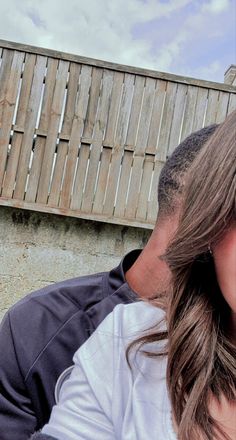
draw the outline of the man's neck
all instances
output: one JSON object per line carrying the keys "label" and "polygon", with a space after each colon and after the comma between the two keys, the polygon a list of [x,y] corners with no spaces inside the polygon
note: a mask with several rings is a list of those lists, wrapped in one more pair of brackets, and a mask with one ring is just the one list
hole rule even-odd
{"label": "man's neck", "polygon": [[135,262],[125,275],[127,282],[132,290],[136,292],[141,297],[149,298],[155,296],[156,293],[164,293],[168,288],[168,281],[170,277],[170,272],[165,262],[161,258],[165,252],[167,245],[169,242],[172,235],[172,231],[169,224],[165,224],[165,227],[160,227],[156,226],[147,244]]}

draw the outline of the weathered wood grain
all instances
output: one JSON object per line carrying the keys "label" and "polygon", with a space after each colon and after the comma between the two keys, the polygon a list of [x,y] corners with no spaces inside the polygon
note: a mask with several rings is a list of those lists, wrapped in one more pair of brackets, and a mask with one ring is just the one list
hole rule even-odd
{"label": "weathered wood grain", "polygon": [[58,60],[53,59],[49,59],[47,65],[47,69],[45,81],[45,85],[43,95],[42,105],[40,115],[38,130],[36,131],[38,135],[35,141],[34,154],[29,176],[28,186],[26,191],[25,200],[29,202],[35,202],[37,193],[42,165],[45,149],[48,128],[49,126],[53,97],[54,89],[56,80],[58,65]]}
{"label": "weathered wood grain", "polygon": [[57,74],[53,96],[52,104],[51,108],[50,117],[46,142],[44,152],[39,183],[37,195],[37,199],[36,199],[38,203],[47,203],[48,196],[49,192],[50,180],[52,172],[52,168],[54,155],[56,147],[57,138],[58,134],[60,121],[67,78],[69,63],[65,61],[59,61],[58,69]]}
{"label": "weathered wood grain", "polygon": [[68,148],[68,152],[66,164],[65,171],[64,179],[61,192],[60,202],[60,206],[67,209],[70,205],[73,184],[75,175],[76,163],[79,152],[80,141],[83,131],[87,109],[88,102],[89,96],[89,91],[91,83],[91,78],[92,68],[88,66],[82,66],[80,76],[80,80],[79,89],[75,111],[75,113],[72,124],[71,135]]}
{"label": "weathered wood grain", "polygon": [[[82,210],[85,212],[91,212],[93,204],[94,198],[95,186],[97,178],[97,174],[99,165],[100,157],[102,146],[102,142],[104,138],[104,134],[106,129],[112,92],[112,88],[114,83],[114,77],[113,73],[108,71],[104,71],[103,78],[103,85],[99,102],[99,106],[95,125],[94,130],[93,140],[91,146],[87,176],[84,188],[84,194],[82,204]],[[113,118],[113,112],[112,115]]]}
{"label": "weathered wood grain", "polygon": [[[123,157],[124,148],[127,132],[129,118],[131,107],[133,92],[134,77],[129,74],[125,74],[124,79],[124,84],[119,84],[122,86],[117,91],[115,80],[113,90],[111,101],[112,103],[113,96],[116,102],[120,101],[120,106],[117,105],[115,111],[115,115],[111,114],[111,120],[117,118],[117,124],[114,128],[113,136],[114,147],[112,153],[109,175],[107,185],[107,189],[105,197],[103,213],[110,216],[113,212],[115,205],[115,201],[122,157]],[[109,128],[109,121],[108,126]]]}
{"label": "weathered wood grain", "polygon": [[21,148],[22,140],[25,127],[28,103],[29,101],[36,59],[35,55],[26,54],[25,64],[24,69],[21,86],[16,117],[15,125],[13,129],[14,131],[12,138],[11,147],[9,154],[3,188],[2,195],[6,197],[12,197],[15,184],[17,171]]}
{"label": "weathered wood grain", "polygon": [[[5,77],[5,83],[3,83],[4,92],[4,96],[2,110],[2,123],[0,133],[0,188],[2,187],[5,171],[5,167],[7,162],[7,158],[10,138],[11,130],[15,107],[16,103],[19,84],[25,54],[21,52],[14,52],[11,64],[10,69],[9,77]],[[8,67],[9,63],[6,63]]]}
{"label": "weathered wood grain", "polygon": [[21,148],[18,167],[16,183],[14,193],[14,198],[19,199],[24,199],[29,164],[33,143],[34,134],[40,102],[44,78],[47,59],[46,57],[38,56],[34,68],[34,73],[30,95],[27,106],[26,114],[24,131]]}

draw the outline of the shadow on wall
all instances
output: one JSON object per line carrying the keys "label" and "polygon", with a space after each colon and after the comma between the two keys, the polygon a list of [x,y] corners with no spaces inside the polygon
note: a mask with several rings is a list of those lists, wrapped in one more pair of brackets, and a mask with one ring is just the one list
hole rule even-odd
{"label": "shadow on wall", "polygon": [[1,294],[0,317],[13,304],[27,293],[54,282],[82,275],[108,270],[117,265],[125,254],[134,248],[142,248],[146,243],[151,233],[150,230],[67,217],[5,207],[0,207],[0,264],[1,278],[0,282]]}

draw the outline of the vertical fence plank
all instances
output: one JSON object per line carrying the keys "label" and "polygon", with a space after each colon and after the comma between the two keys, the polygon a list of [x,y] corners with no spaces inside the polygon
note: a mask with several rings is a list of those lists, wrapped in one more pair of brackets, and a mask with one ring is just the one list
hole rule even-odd
{"label": "vertical fence plank", "polygon": [[129,185],[132,169],[133,160],[133,156],[136,144],[140,121],[142,105],[145,87],[145,77],[136,76],[134,80],[134,87],[129,120],[125,145],[128,151],[125,150],[123,154],[122,163],[120,173],[120,177],[119,186],[117,189],[117,199],[115,204],[115,208],[114,215],[120,217],[125,216],[125,210]]}
{"label": "vertical fence plank", "polygon": [[4,180],[2,191],[2,196],[11,198],[13,194],[15,179],[20,151],[22,139],[22,133],[13,133],[10,153],[7,164],[6,170],[6,174]]}
{"label": "vertical fence plank", "polygon": [[76,210],[80,210],[83,196],[83,192],[86,174],[88,163],[89,158],[90,150],[87,144],[81,144],[81,146],[79,152],[78,162],[75,180],[72,197],[71,200],[71,209]]}
{"label": "vertical fence plank", "polygon": [[[76,104],[79,81],[79,77],[81,69],[81,66],[75,63],[71,63],[69,69],[69,78],[65,106],[64,117],[62,123],[61,133],[59,135],[59,139],[54,170],[52,178],[51,187],[48,202],[49,206],[58,206],[60,198],[61,188],[63,180],[65,167],[67,160],[69,141],[71,134],[75,112],[75,108]],[[66,140],[62,140],[62,139],[66,137]]]}
{"label": "vertical fence plank", "polygon": [[0,189],[2,186],[7,158],[11,130],[13,117],[16,103],[17,95],[18,88],[25,54],[21,52],[15,52],[12,60],[10,72],[6,87],[5,99],[4,99],[2,111],[2,126],[0,132]]}
{"label": "vertical fence plank", "polygon": [[[188,86],[186,101],[185,111],[183,121],[182,130],[180,139],[182,140],[192,133],[195,115],[197,98],[197,94],[198,90],[197,87],[193,86]],[[178,145],[177,143],[176,146]]]}
{"label": "vertical fence plank", "polygon": [[168,149],[168,156],[170,156],[176,147],[179,143],[180,135],[181,137],[182,121],[184,116],[185,104],[187,99],[188,87],[182,84],[178,84],[177,88],[175,104],[172,122],[170,130],[170,133]]}
{"label": "vertical fence plank", "polygon": [[104,135],[107,123],[108,116],[114,78],[114,73],[109,71],[105,70],[104,71],[102,82],[101,96],[100,97],[98,111],[96,119],[90,153],[89,162],[86,180],[84,187],[84,191],[81,209],[85,212],[91,212],[93,204],[94,196],[97,174]]}
{"label": "vertical fence plank", "polygon": [[99,99],[102,83],[103,73],[103,69],[92,68],[91,84],[87,108],[86,118],[85,119],[83,133],[83,139],[87,140],[88,144],[81,145],[79,152],[78,164],[76,172],[75,180],[71,202],[71,208],[75,210],[76,209],[80,209],[82,201],[84,183],[89,158],[90,150],[89,144],[92,140],[94,128],[96,121],[97,110],[99,105]]}
{"label": "vertical fence plank", "polygon": [[32,54],[26,54],[24,69],[22,77],[22,83],[20,93],[18,106],[15,124],[16,128],[20,128],[24,129],[26,121],[27,115],[27,109],[29,101],[33,78],[35,65],[36,61],[36,55]]}
{"label": "vertical fence plank", "polygon": [[76,105],[78,89],[79,89],[79,80],[81,69],[81,65],[74,63],[70,63],[69,70],[69,77],[68,84],[66,101],[65,106],[64,118],[62,124],[61,135],[69,136],[71,134]]}
{"label": "vertical fence plank", "polygon": [[119,190],[117,194],[117,199],[116,201],[114,215],[118,217],[123,218],[125,217],[125,213],[126,201],[129,184],[131,170],[132,166],[133,158],[133,152],[129,151],[125,151],[124,154],[122,164],[120,180],[119,185]]}
{"label": "vertical fence plank", "polygon": [[98,112],[98,114],[94,131],[93,141],[91,147],[90,158],[84,192],[84,195],[82,205],[82,210],[88,212],[92,210],[93,201],[98,168],[102,145],[102,141],[104,137],[106,126],[110,117],[110,126],[114,126],[115,122],[114,119],[115,111],[118,111],[119,98],[117,100],[117,93],[114,94],[114,83],[116,91],[122,88],[123,80],[123,74],[117,76],[110,72],[104,70],[103,82]]}
{"label": "vertical fence plank", "polygon": [[48,205],[55,207],[59,205],[59,201],[62,182],[63,180],[64,170],[66,162],[68,151],[68,142],[66,141],[60,141],[58,145],[55,166],[52,181],[49,195],[48,200]]}
{"label": "vertical fence plank", "polygon": [[137,76],[135,77],[133,97],[128,128],[127,132],[126,145],[130,149],[134,150],[135,148],[139,124],[143,98],[145,83],[145,78],[143,77]]}
{"label": "vertical fence plank", "polygon": [[229,102],[227,114],[229,114],[233,111],[236,110],[236,94],[230,93],[229,96]]}
{"label": "vertical fence plank", "polygon": [[14,193],[14,198],[22,200],[24,199],[25,188],[26,184],[28,169],[29,162],[33,143],[33,139],[41,95],[46,65],[47,58],[42,56],[38,56],[37,59],[34,70],[34,74],[30,96],[27,108],[25,123],[25,127],[20,154],[15,188]]}
{"label": "vertical fence plank", "polygon": [[158,146],[158,139],[159,135],[162,116],[163,108],[165,97],[166,92],[167,82],[163,80],[157,80],[157,82],[154,99],[152,115],[150,126],[149,135],[147,145],[146,152],[150,154],[156,154]]}
{"label": "vertical fence plank", "polygon": [[141,190],[139,194],[138,204],[137,208],[136,219],[141,221],[145,219],[146,221],[146,218],[148,210],[148,196],[150,191],[151,181],[154,165],[154,156],[148,155],[145,158],[141,186]]}
{"label": "vertical fence plank", "polygon": [[217,111],[219,95],[219,91],[213,90],[209,90],[207,105],[206,114],[205,119],[204,126],[207,126],[211,124],[216,122]]}
{"label": "vertical fence plank", "polygon": [[47,65],[47,69],[45,81],[45,87],[43,97],[42,105],[39,122],[38,133],[37,138],[36,136],[32,165],[30,170],[28,186],[26,191],[25,200],[28,202],[35,202],[36,198],[40,175],[46,142],[46,138],[50,120],[51,109],[52,105],[54,89],[55,85],[58,66],[58,60],[54,59],[49,59]]}
{"label": "vertical fence plank", "polygon": [[12,138],[11,149],[9,155],[8,161],[2,194],[5,197],[12,197],[13,192],[15,184],[16,176],[22,141],[26,119],[27,113],[27,108],[29,100],[33,77],[35,63],[36,61],[36,56],[32,54],[26,54],[25,64],[24,69],[20,93],[17,112],[16,116],[16,120],[14,130],[16,130],[20,128],[21,132],[14,132]]}
{"label": "vertical fence plank", "polygon": [[51,111],[50,119],[45,147],[42,164],[41,172],[39,180],[39,184],[38,188],[37,199],[36,199],[38,203],[47,203],[49,189],[50,179],[52,171],[53,162],[59,128],[65,90],[67,78],[69,63],[65,61],[60,60],[59,63],[52,104]]}
{"label": "vertical fence plank", "polygon": [[103,69],[100,68],[100,69],[93,67],[92,72],[91,86],[87,111],[84,128],[83,135],[84,138],[91,139],[93,135],[94,125],[95,127],[96,116],[97,110],[99,103],[99,97],[101,89],[103,72]]}
{"label": "vertical fence plank", "polygon": [[92,68],[89,66],[82,66],[80,78],[80,84],[78,98],[76,108],[75,115],[72,126],[71,136],[69,144],[68,153],[65,171],[65,175],[61,192],[60,205],[61,207],[66,208],[70,207],[72,188],[73,182],[80,141],[84,127],[84,123],[86,115],[89,96],[89,91],[91,82],[91,78]]}
{"label": "vertical fence plank", "polygon": [[157,153],[157,159],[161,161],[165,161],[166,159],[168,148],[169,137],[174,107],[176,91],[177,91],[177,84],[172,82],[168,82],[166,90],[165,102],[164,103],[162,118],[159,137]]}
{"label": "vertical fence plank", "polygon": [[12,62],[13,61],[14,51],[13,51],[5,49],[4,48],[2,56],[2,60],[0,70],[0,85],[1,83],[0,92],[0,128],[2,124],[3,107],[4,108],[6,96],[8,82],[9,80]]}
{"label": "vertical fence plank", "polygon": [[111,100],[109,108],[109,112],[107,121],[105,134],[104,139],[104,145],[108,145],[113,146],[114,144],[114,135],[116,128],[120,104],[122,94],[122,90],[124,78],[124,73],[116,72],[114,74],[112,90]]}
{"label": "vertical fence plank", "polygon": [[204,124],[204,118],[207,104],[208,94],[208,89],[203,88],[199,87],[198,89],[197,96],[195,111],[195,115],[192,128],[193,132],[194,132],[202,128]]}
{"label": "vertical fence plank", "polygon": [[112,151],[111,148],[109,148],[103,147],[101,155],[100,164],[100,168],[99,172],[97,185],[97,189],[95,192],[94,202],[92,210],[92,212],[97,213],[101,213],[103,209],[103,202],[106,189],[106,186],[111,158]]}
{"label": "vertical fence plank", "polygon": [[[122,94],[121,101],[115,134],[114,147],[112,153],[110,169],[107,185],[108,191],[107,189],[103,210],[104,214],[112,216],[115,204],[115,199],[117,188],[121,164],[127,132],[132,100],[134,79],[133,75],[125,74],[124,80],[124,84]],[[120,93],[119,89],[117,93]]]}
{"label": "vertical fence plank", "polygon": [[220,92],[219,95],[219,97],[217,109],[216,121],[215,121],[217,124],[222,123],[225,119],[226,118],[229,101],[229,97],[228,93]]}
{"label": "vertical fence plank", "polygon": [[137,208],[139,193],[140,184],[141,182],[143,165],[146,147],[148,138],[154,100],[155,92],[156,82],[153,78],[148,78],[146,82],[143,99],[140,121],[137,138],[137,141],[133,160],[133,164],[130,185],[128,196],[127,205],[125,213],[127,217],[135,217]]}
{"label": "vertical fence plank", "polygon": [[158,190],[158,183],[162,167],[163,167],[164,163],[158,160],[155,160],[154,167],[152,184],[151,189],[150,198],[148,201],[147,221],[154,224],[156,221],[158,210],[158,200],[157,196]]}

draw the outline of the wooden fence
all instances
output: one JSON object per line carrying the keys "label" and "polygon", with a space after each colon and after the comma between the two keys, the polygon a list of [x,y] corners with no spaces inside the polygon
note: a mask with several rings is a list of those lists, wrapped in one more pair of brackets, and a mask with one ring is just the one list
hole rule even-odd
{"label": "wooden fence", "polygon": [[223,121],[228,113],[236,108],[236,86],[210,82],[105,62],[0,40],[1,63],[0,68],[0,204],[10,206],[116,223],[152,228],[157,214],[157,202],[156,198],[158,178],[164,162],[180,141],[192,132],[212,123]]}

